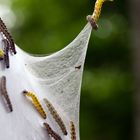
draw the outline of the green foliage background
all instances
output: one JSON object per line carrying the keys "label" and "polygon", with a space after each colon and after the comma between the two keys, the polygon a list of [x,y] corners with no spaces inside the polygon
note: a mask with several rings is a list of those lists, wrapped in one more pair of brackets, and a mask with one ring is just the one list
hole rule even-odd
{"label": "green foliage background", "polygon": [[[81,132],[81,140],[128,140],[132,139],[132,103],[133,81],[131,62],[130,34],[129,10],[127,0],[117,0],[112,3],[107,1],[103,8],[102,15],[99,22],[99,31],[93,31],[89,45],[86,61],[84,74],[82,87],[81,106],[80,126]],[[12,0],[12,9],[16,16],[16,21],[15,25],[12,29],[12,33],[18,45],[23,49],[31,53],[49,54],[61,49],[73,40],[86,24],[86,16],[92,13],[95,1],[91,0],[44,0],[42,1],[38,0]]]}

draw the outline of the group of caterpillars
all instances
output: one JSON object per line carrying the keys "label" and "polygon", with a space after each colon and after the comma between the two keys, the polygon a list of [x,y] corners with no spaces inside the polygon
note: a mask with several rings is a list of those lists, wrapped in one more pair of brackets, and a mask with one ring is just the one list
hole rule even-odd
{"label": "group of caterpillars", "polygon": [[[12,37],[8,31],[6,26],[0,17],[0,32],[3,38],[2,41],[3,45],[1,49],[0,47],[0,61],[3,60],[6,66],[6,68],[8,68],[10,67],[9,58],[9,52],[10,50],[12,54],[16,54],[16,51],[14,41]],[[52,104],[50,103],[48,99],[45,98],[44,101],[54,119],[62,131],[63,134],[66,135],[68,134],[66,128],[66,127],[63,121]],[[6,86],[6,77],[2,75],[0,83],[0,88],[1,94],[11,113],[13,111],[13,107],[9,96],[8,93]],[[44,120],[45,118],[46,120],[47,116],[46,113],[43,108],[40,102],[34,93],[26,91],[23,91],[23,94],[28,97],[30,97],[34,106],[40,114]],[[62,140],[62,139],[50,126],[46,121],[44,124],[44,125],[49,135],[55,139],[56,140]],[[76,136],[75,127],[73,122],[70,122],[70,127],[71,133],[70,131],[71,136],[71,140],[76,140]]]}
{"label": "group of caterpillars", "polygon": [[9,68],[10,67],[9,58],[9,52],[10,50],[12,54],[16,54],[16,50],[14,41],[12,37],[8,31],[7,27],[6,26],[0,17],[0,32],[3,38],[2,40],[2,44],[4,45],[0,46],[3,48],[0,48],[0,60],[4,60],[4,61],[6,68]]}
{"label": "group of caterpillars", "polygon": [[[44,98],[44,101],[47,107],[50,112],[50,113],[58,125],[62,131],[63,134],[65,135],[69,134],[68,133],[66,129],[66,127],[62,119],[52,104],[48,99]],[[24,89],[23,94],[26,96],[31,98],[32,103],[43,119],[46,119],[47,117],[46,113],[43,108],[43,107],[37,97],[33,92],[30,92],[25,90]],[[49,135],[55,139],[56,140],[62,140],[62,139],[50,126],[46,121],[44,124],[44,125]],[[74,123],[71,120],[70,124],[70,128],[71,140],[76,140],[76,132]]]}
{"label": "group of caterpillars", "polygon": [[[0,49],[0,60],[4,60],[5,62],[6,67],[9,68],[9,49],[13,54],[17,54],[16,53],[15,45],[13,40],[4,23],[0,17],[0,32],[2,33],[3,37],[3,47],[4,45],[3,49]],[[98,29],[98,25],[96,23],[99,18],[101,12],[101,8],[104,2],[108,0],[97,0],[96,2],[94,11],[92,16],[87,16],[87,19],[90,23],[93,28],[97,30]],[[46,99],[44,99],[45,102],[47,107],[56,122],[62,131],[64,135],[67,135],[67,131],[65,126],[63,122],[53,105]],[[44,119],[46,119],[47,116],[41,104],[35,94],[31,92],[25,91],[23,91],[24,95],[31,98],[33,104],[37,110],[43,118]],[[1,79],[1,94],[2,94],[4,98],[7,103],[10,110],[11,111],[13,111],[13,108],[9,97],[8,94],[6,87],[6,78],[4,75]],[[53,130],[47,122],[45,122],[44,125],[49,135],[55,139],[56,140],[62,140],[60,136],[54,131]],[[71,120],[70,123],[70,128],[71,140],[76,140],[76,131],[74,123]],[[79,69],[82,67],[80,66],[78,67],[74,67]],[[113,0],[109,0],[107,1],[111,1]]]}
{"label": "group of caterpillars", "polygon": [[[46,105],[48,108],[48,109],[56,122],[62,131],[64,135],[67,135],[68,134],[66,128],[66,127],[63,121],[58,113],[54,107],[49,101],[49,100],[45,98],[44,100]],[[47,116],[43,108],[43,107],[37,97],[33,92],[29,92],[24,90],[23,93],[26,96],[31,98],[32,100],[32,102],[35,107],[42,117],[44,119],[48,118],[47,117]],[[4,76],[2,76],[0,82],[0,88],[1,94],[3,97],[11,113],[13,111],[13,107],[9,96],[8,93],[6,85],[6,77]],[[44,125],[49,135],[55,139],[56,140],[62,140],[62,139],[50,126],[46,121],[44,124]],[[76,140],[76,132],[74,123],[71,120],[70,123],[70,128],[71,140]]]}
{"label": "group of caterpillars", "polygon": [[[6,68],[9,68],[10,67],[9,58],[9,52],[10,50],[12,54],[16,54],[16,50],[14,41],[7,28],[5,24],[1,18],[0,19],[0,33],[2,36],[2,46],[0,46],[0,61],[3,60],[4,60],[4,61]],[[6,77],[4,76],[2,76],[0,80],[0,88],[1,94],[10,111],[11,113],[13,110],[13,109],[10,98],[8,94],[8,92],[6,86]]]}

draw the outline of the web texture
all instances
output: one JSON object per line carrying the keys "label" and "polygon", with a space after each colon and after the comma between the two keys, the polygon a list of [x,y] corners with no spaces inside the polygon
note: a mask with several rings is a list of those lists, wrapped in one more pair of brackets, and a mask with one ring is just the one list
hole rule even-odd
{"label": "web texture", "polygon": [[[80,97],[80,93],[82,78],[83,71],[87,48],[92,28],[89,23],[88,23],[78,36],[67,46],[63,49],[49,56],[36,57],[26,53],[17,46],[17,54],[14,56],[10,56],[10,69],[5,69],[3,66],[3,62],[0,63],[0,76],[5,75],[7,78],[7,88],[11,101],[13,105],[13,113],[8,113],[5,104],[0,96],[0,132],[0,140],[7,140],[11,139],[16,140],[42,140],[51,139],[47,134],[47,133],[43,126],[43,122],[48,122],[55,131],[61,136],[63,140],[70,140],[70,121],[73,121],[76,127],[76,132],[77,140],[79,140],[79,111]],[[42,104],[46,111],[48,116],[46,120],[44,120],[40,117],[38,113],[33,107],[31,103],[23,96],[22,92],[24,89],[35,92]],[[63,120],[66,126],[68,132],[68,136],[64,136],[56,123],[53,119],[43,101],[43,98],[47,98],[51,102],[58,112]]]}

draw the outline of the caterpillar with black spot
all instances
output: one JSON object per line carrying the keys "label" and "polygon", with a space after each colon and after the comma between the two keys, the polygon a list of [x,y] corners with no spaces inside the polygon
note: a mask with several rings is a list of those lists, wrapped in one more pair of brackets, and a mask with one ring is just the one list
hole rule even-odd
{"label": "caterpillar with black spot", "polygon": [[1,18],[0,19],[0,32],[2,32],[3,33],[10,44],[10,48],[9,49],[15,54],[16,54],[16,50],[14,41],[10,33],[9,33],[7,28],[5,24]]}
{"label": "caterpillar with black spot", "polygon": [[26,91],[23,91],[23,94],[27,95],[26,96],[31,98],[32,100],[32,102],[35,107],[39,113],[43,118],[44,119],[48,118],[47,117],[46,113],[43,108],[40,102],[34,93]]}
{"label": "caterpillar with black spot", "polygon": [[51,104],[50,101],[48,99],[44,98],[44,100],[46,104],[46,105],[48,108],[48,109],[55,120],[58,125],[62,131],[64,135],[67,135],[67,132],[66,127],[63,121],[60,116],[57,112],[53,105],[52,106],[52,102]]}
{"label": "caterpillar with black spot", "polygon": [[44,125],[49,135],[55,139],[56,140],[62,140],[62,138],[53,130],[52,129],[48,123],[44,123]]}
{"label": "caterpillar with black spot", "polygon": [[5,100],[6,101],[10,111],[11,113],[13,110],[13,109],[11,101],[6,88],[6,77],[4,76],[2,76],[1,81],[1,93],[3,96]]}
{"label": "caterpillar with black spot", "polygon": [[76,131],[75,126],[73,122],[74,121],[70,121],[70,128],[71,140],[76,140]]}

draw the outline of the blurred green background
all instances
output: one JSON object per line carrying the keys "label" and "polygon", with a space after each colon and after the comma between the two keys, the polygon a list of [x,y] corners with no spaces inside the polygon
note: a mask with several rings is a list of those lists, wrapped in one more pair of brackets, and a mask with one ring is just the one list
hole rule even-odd
{"label": "blurred green background", "polygon": [[[130,24],[128,4],[127,0],[117,0],[113,2],[105,2],[102,12],[102,15],[99,21],[99,31],[93,31],[90,41],[86,60],[82,88],[80,118],[80,122],[81,140],[128,140],[132,139],[132,117],[133,113],[132,106],[133,80],[131,64],[130,32]],[[38,0],[0,0],[0,15],[6,23],[12,34],[18,46],[30,53],[39,54],[49,54],[61,49],[68,44],[75,38],[85,25],[87,23],[86,16],[92,13],[95,1],[96,0],[46,0],[42,1]]]}

